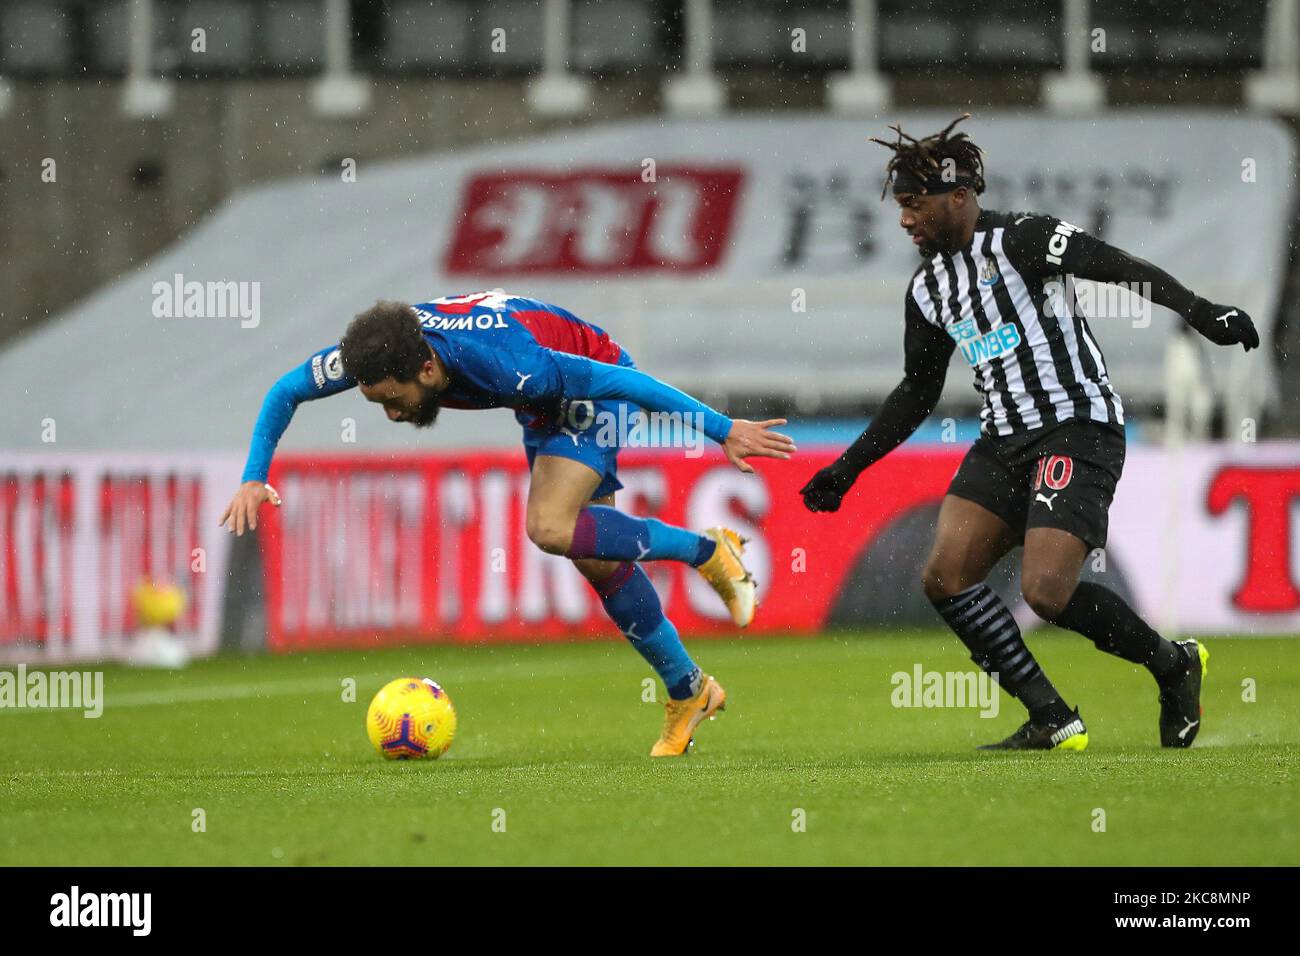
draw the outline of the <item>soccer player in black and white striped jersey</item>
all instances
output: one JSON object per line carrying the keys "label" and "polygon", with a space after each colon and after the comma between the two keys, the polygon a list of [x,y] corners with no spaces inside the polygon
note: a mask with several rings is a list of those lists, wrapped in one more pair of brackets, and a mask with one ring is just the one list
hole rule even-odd
{"label": "soccer player in black and white striped jersey", "polygon": [[896,141],[872,140],[893,150],[886,181],[900,209],[900,222],[923,257],[905,292],[905,375],[863,434],[832,464],[815,475],[800,492],[811,511],[835,511],[861,472],[902,443],[936,407],[954,348],[970,363],[983,402],[981,434],[966,456],[942,502],[933,550],[923,572],[924,592],[981,666],[1030,711],[1026,724],[990,749],[1084,749],[1089,738],[1078,709],[1068,707],[1026,647],[1010,611],[984,581],[995,564],[1014,546],[1024,543],[1020,588],[1028,605],[1043,619],[1087,636],[1099,649],[1147,667],[1159,685],[1161,743],[1173,747],[1190,746],[1201,724],[1200,686],[1209,652],[1194,640],[1173,643],[1156,634],[1119,595],[1097,583],[1078,581],[1086,555],[1106,543],[1108,511],[1125,457],[1124,405],[1109,379],[1101,349],[1075,302],[1071,277],[1122,284],[1181,315],[1192,329],[1219,345],[1259,346],[1258,334],[1246,312],[1199,298],[1162,270],[1053,217],[981,210],[977,197],[984,189],[983,152],[963,133],[952,134],[961,117],[937,135],[916,140],[895,127]]}

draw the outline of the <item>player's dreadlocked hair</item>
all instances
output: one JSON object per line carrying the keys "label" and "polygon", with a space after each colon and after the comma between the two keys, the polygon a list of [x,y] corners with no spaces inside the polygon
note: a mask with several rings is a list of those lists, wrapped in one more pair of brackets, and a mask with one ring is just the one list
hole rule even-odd
{"label": "player's dreadlocked hair", "polygon": [[872,137],[869,141],[885,146],[894,152],[886,167],[886,177],[881,196],[885,196],[891,184],[900,178],[920,184],[920,193],[929,192],[925,185],[943,174],[945,161],[951,160],[953,168],[969,174],[970,186],[977,195],[984,191],[983,152],[964,132],[950,135],[957,124],[971,116],[965,112],[937,134],[918,139],[904,132],[899,125],[889,127],[897,134],[897,140],[892,142]]}
{"label": "player's dreadlocked hair", "polygon": [[346,330],[341,342],[341,359],[345,371],[364,385],[371,385],[390,377],[400,383],[414,380],[431,353],[421,331],[420,321],[413,308],[404,302],[379,301],[371,308],[355,317]]}

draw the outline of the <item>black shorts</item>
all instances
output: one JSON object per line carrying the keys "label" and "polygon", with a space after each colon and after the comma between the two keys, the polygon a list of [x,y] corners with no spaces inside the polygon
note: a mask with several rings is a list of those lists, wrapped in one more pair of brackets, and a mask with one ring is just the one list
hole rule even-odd
{"label": "black shorts", "polygon": [[1056,426],[1011,436],[980,436],[969,450],[947,490],[949,494],[975,502],[1002,518],[1022,540],[1027,529],[1046,526],[1066,531],[1083,540],[1090,549],[1103,548],[1107,540],[1108,512],[1125,459],[1125,437],[1121,426],[1072,419]]}

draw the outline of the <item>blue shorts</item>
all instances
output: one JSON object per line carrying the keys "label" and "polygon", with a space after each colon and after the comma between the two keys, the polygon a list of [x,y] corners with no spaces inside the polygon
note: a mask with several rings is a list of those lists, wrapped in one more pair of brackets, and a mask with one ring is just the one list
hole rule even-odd
{"label": "blue shorts", "polygon": [[[563,421],[550,427],[536,428],[524,424],[522,437],[530,471],[537,455],[561,457],[580,462],[601,476],[601,481],[592,495],[593,499],[601,498],[624,487],[617,477],[617,457],[619,449],[619,430],[599,427],[606,422],[626,422],[640,410],[638,405],[620,400],[570,401]],[[618,365],[635,369],[635,362],[625,353],[621,353]],[[522,424],[525,417],[517,415]]]}

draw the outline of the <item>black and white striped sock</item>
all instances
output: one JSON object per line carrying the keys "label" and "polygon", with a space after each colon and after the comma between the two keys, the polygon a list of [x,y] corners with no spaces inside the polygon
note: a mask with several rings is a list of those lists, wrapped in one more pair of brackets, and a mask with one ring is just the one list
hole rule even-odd
{"label": "black and white striped sock", "polygon": [[971,659],[988,674],[997,676],[1001,687],[1025,706],[1034,720],[1062,719],[1072,714],[1023,641],[1019,628],[1004,602],[986,583],[981,582],[954,595],[934,603],[935,608],[971,653]]}

